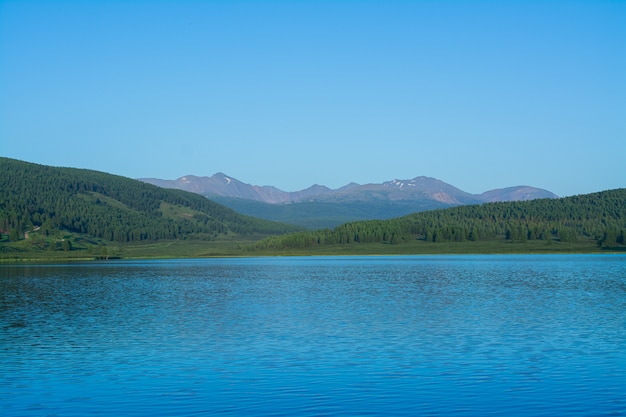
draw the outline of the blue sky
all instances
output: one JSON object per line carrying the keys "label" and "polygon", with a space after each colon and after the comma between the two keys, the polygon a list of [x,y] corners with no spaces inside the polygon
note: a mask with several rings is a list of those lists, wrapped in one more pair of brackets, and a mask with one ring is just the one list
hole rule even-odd
{"label": "blue sky", "polygon": [[336,188],[351,182],[367,183],[429,175],[473,193],[514,185],[531,185],[544,188],[563,196],[626,187],[626,1],[183,1],[60,1],[0,0],[0,155],[48,165],[90,168],[133,178],[150,177],[173,179],[189,174],[208,176],[221,171],[247,183],[276,186],[291,192],[317,183]]}

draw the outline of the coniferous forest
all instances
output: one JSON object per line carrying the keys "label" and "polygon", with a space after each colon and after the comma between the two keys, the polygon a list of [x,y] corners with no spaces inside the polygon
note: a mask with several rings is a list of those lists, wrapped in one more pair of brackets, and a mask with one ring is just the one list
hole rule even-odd
{"label": "coniferous forest", "polygon": [[88,235],[108,241],[121,242],[167,239],[188,239],[211,240],[225,235],[276,234],[297,230],[295,227],[245,216],[194,193],[161,188],[127,178],[85,169],[59,168],[34,164],[0,157],[0,230],[14,241],[30,235],[48,236],[60,230]]}
{"label": "coniferous forest", "polygon": [[258,243],[259,248],[303,248],[328,245],[370,243],[398,244],[418,240],[436,243],[451,242],[502,241],[523,242],[537,240],[575,243],[580,239],[594,239],[599,247],[609,247],[626,244],[626,188],[557,199],[546,199],[518,202],[485,203],[417,213],[399,218],[381,221],[363,221],[347,223],[333,229],[298,233],[268,238]]}
{"label": "coniferous forest", "polygon": [[[244,246],[228,254],[236,255],[289,253],[292,249],[300,252],[333,247],[352,248],[384,244],[389,248],[422,242],[436,248],[439,243],[473,244],[472,242],[518,243],[530,242],[561,243],[592,242],[596,249],[624,250],[626,246],[626,188],[570,197],[517,202],[485,203],[416,213],[395,219],[349,222],[332,229],[303,231],[294,226],[263,220],[240,214],[200,195],[184,191],[162,188],[127,178],[85,169],[49,167],[0,157],[0,255],[9,253],[17,260],[20,250],[70,251],[105,245],[127,245],[139,242],[206,242],[241,241]],[[192,255],[184,251],[176,254]],[[390,249],[385,253],[395,253]]]}

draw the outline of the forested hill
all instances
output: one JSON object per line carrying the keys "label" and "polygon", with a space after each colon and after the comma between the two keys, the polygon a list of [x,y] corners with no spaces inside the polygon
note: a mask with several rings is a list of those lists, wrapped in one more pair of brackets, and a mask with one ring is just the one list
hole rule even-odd
{"label": "forested hill", "polygon": [[260,249],[269,249],[303,248],[328,245],[370,243],[386,243],[395,244],[419,240],[430,242],[504,241],[521,242],[532,240],[575,242],[580,239],[595,239],[598,245],[605,247],[626,244],[626,188],[557,199],[547,199],[519,202],[505,202],[466,206],[417,213],[395,219],[380,221],[363,221],[344,224],[333,229],[291,234],[267,239],[257,243]]}
{"label": "forested hill", "polygon": [[47,236],[60,230],[88,235],[105,240],[121,242],[164,239],[212,239],[225,235],[278,234],[296,230],[293,226],[262,220],[239,214],[232,210],[193,193],[177,190],[164,189],[135,180],[100,172],[82,169],[51,167],[0,157],[0,231],[14,240],[23,238],[25,233],[37,231],[40,236]]}

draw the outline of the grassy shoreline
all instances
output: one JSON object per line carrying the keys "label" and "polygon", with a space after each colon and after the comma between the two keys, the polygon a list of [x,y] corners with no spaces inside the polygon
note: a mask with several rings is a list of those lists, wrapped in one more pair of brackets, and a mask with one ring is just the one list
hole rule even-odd
{"label": "grassy shoreline", "polygon": [[[626,245],[612,248],[601,248],[591,240],[584,240],[574,243],[535,241],[519,242],[501,241],[429,243],[421,241],[400,244],[360,243],[326,246],[319,246],[301,249],[258,249],[254,247],[255,242],[250,240],[232,241],[182,241],[178,240],[119,244],[108,244],[108,260],[176,259],[195,258],[260,257],[285,256],[331,256],[406,255],[465,254],[593,254],[626,253]],[[17,244],[12,246],[5,243],[0,249],[0,264],[13,263],[77,262],[100,261],[107,260],[102,255],[91,253],[85,249],[77,249],[69,251],[48,251]]]}

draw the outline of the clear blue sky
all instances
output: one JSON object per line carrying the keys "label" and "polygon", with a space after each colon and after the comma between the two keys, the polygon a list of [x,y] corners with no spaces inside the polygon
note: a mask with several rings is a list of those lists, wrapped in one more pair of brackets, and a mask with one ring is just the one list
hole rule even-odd
{"label": "clear blue sky", "polygon": [[250,184],[273,185],[290,192],[317,183],[335,188],[352,182],[365,183],[430,175],[473,193],[514,185],[531,185],[548,189],[562,196],[626,187],[626,1],[183,1],[60,1],[0,0],[0,155],[48,165],[89,168],[134,178],[147,177],[173,179],[189,174],[208,176],[220,171]]}

